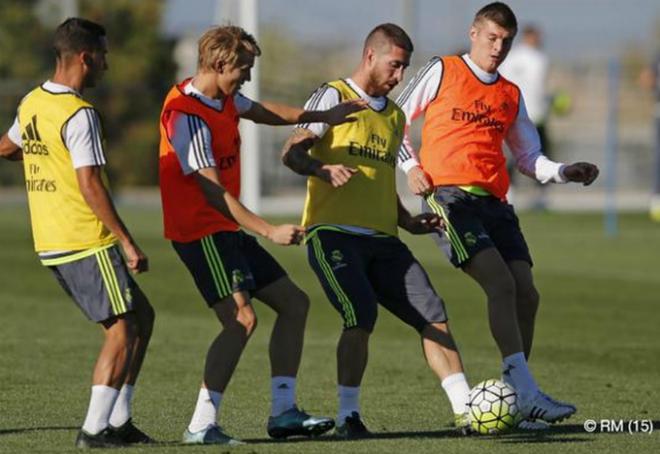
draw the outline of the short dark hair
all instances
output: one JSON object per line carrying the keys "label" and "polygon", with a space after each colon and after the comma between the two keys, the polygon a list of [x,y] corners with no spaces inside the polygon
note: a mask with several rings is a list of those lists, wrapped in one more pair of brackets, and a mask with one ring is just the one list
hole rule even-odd
{"label": "short dark hair", "polygon": [[58,26],[54,35],[53,45],[57,59],[62,58],[65,54],[74,53],[79,53],[85,51],[94,51],[102,48],[102,38],[106,36],[105,28],[101,25],[86,19],[74,17],[66,19],[63,23]]}
{"label": "short dark hair", "polygon": [[490,20],[499,26],[515,33],[518,27],[516,17],[510,7],[504,3],[500,2],[494,2],[482,7],[476,14],[473,23],[473,25],[483,20]]}
{"label": "short dark hair", "polygon": [[398,25],[391,23],[385,23],[377,26],[368,34],[364,44],[364,50],[368,47],[380,47],[383,43],[392,44],[409,52],[412,53],[414,49],[412,41],[406,32]]}

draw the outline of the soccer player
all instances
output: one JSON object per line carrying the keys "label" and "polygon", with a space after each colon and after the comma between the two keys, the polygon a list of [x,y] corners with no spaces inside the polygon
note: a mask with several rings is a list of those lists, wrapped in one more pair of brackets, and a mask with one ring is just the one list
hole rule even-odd
{"label": "soccer player", "polygon": [[448,327],[444,303],[434,290],[425,271],[398,237],[398,226],[414,234],[428,233],[440,229],[440,218],[432,213],[412,217],[398,199],[395,183],[396,156],[402,139],[406,115],[386,96],[402,79],[413,50],[413,44],[404,30],[393,24],[381,24],[371,31],[365,41],[361,62],[351,77],[322,85],[306,103],[308,109],[331,108],[346,100],[363,99],[370,108],[354,115],[356,122],[337,125],[302,123],[294,131],[283,150],[283,162],[295,172],[309,176],[303,222],[306,229],[309,262],[330,301],[343,318],[343,329],[337,348],[338,386],[339,407],[336,434],[347,439],[370,436],[362,419],[359,403],[360,386],[367,363],[369,337],[375,325],[379,304],[419,332],[428,365],[439,378],[451,402],[457,426],[467,427],[466,406],[469,391],[458,351]]}
{"label": "soccer player", "polygon": [[505,201],[509,182],[501,143],[506,140],[521,172],[543,183],[579,182],[589,186],[598,175],[597,166],[583,162],[567,165],[549,160],[542,152],[537,131],[528,117],[523,99],[517,86],[499,75],[497,69],[507,55],[517,30],[516,16],[507,5],[496,1],[478,10],[469,33],[471,45],[469,54],[432,59],[407,86],[397,101],[407,116],[408,125],[421,114],[425,114],[419,160],[413,151],[407,135],[399,155],[399,164],[407,174],[409,187],[416,194],[425,195],[424,210],[442,215],[447,228],[445,232],[434,236],[453,264],[477,281],[487,294],[490,328],[501,353],[503,378],[517,390],[524,417],[550,422],[560,421],[576,412],[575,406],[557,401],[541,392],[528,367],[527,360],[531,352],[535,318],[539,302],[531,271],[532,260],[512,206]]}
{"label": "soccer player", "polygon": [[256,327],[256,316],[251,305],[251,297],[258,298],[277,313],[269,348],[271,367],[272,408],[267,428],[270,437],[281,438],[293,435],[317,435],[332,429],[333,419],[312,417],[297,408],[295,398],[296,377],[300,361],[309,302],[307,295],[293,283],[279,264],[252,236],[244,232],[241,227],[281,245],[297,244],[302,239],[303,229],[295,224],[273,225],[251,212],[239,202],[240,182],[240,153],[239,118],[246,118],[258,123],[276,125],[323,121],[335,124],[347,121],[346,116],[365,107],[357,103],[344,104],[326,112],[306,112],[301,109],[277,104],[252,101],[239,92],[241,85],[250,79],[250,73],[260,49],[253,36],[236,26],[223,26],[210,29],[199,39],[198,70],[196,75],[174,86],[165,99],[161,117],[160,182],[166,238],[172,241],[173,247],[190,272],[201,294],[222,325],[222,330],[208,348],[202,385],[191,421],[183,436],[184,443],[201,444],[236,444],[240,442],[224,433],[216,422],[223,395],[246,343]]}
{"label": "soccer player", "polygon": [[106,60],[107,46],[105,29],[100,25],[81,18],[69,18],[58,27],[54,36],[56,67],[53,77],[27,94],[20,104],[14,124],[0,140],[0,155],[9,159],[23,161],[35,248],[43,265],[50,269],[61,286],[90,320],[100,324],[105,338],[93,372],[91,398],[87,414],[76,441],[78,447],[108,447],[152,442],[151,438],[134,426],[131,417],[131,404],[134,388],[152,332],[154,312],[147,299],[130,274],[147,271],[148,259],[137,245],[117,213],[102,178],[105,161],[99,116],[95,108],[81,97],[84,89],[95,85],[107,68]]}

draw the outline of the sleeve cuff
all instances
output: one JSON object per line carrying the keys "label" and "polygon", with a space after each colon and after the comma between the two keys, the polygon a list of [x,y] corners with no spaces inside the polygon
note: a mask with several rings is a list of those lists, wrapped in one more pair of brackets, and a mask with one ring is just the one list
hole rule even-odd
{"label": "sleeve cuff", "polygon": [[419,162],[415,159],[411,158],[399,164],[399,166],[404,173],[408,173],[413,167],[417,167],[420,166]]}
{"label": "sleeve cuff", "polygon": [[564,184],[568,182],[568,180],[565,176],[564,173],[564,169],[566,166],[566,164],[559,164],[558,167],[555,177],[555,182],[560,184]]}

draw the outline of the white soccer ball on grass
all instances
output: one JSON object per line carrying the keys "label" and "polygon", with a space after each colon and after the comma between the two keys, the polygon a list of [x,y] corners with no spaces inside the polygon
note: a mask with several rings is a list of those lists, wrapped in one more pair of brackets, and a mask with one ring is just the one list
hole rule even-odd
{"label": "white soccer ball on grass", "polygon": [[519,418],[519,410],[515,390],[507,384],[497,379],[488,379],[474,386],[470,392],[468,408],[471,428],[476,432],[480,434],[499,434],[511,430],[517,425]]}

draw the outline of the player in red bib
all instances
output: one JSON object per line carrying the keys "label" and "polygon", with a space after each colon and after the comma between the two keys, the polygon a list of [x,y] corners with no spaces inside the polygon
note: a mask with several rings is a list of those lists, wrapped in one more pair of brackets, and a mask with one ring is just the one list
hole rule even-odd
{"label": "player in red bib", "polygon": [[272,381],[272,409],[267,431],[274,439],[296,435],[316,435],[332,429],[333,419],[313,417],[298,409],[295,399],[296,378],[301,356],[304,330],[309,303],[308,298],[290,279],[280,265],[254,238],[243,231],[241,227],[281,245],[298,244],[302,238],[304,230],[298,225],[272,225],[246,208],[239,202],[240,184],[240,137],[238,129],[239,118],[246,118],[258,123],[278,125],[306,122],[327,122],[338,124],[347,121],[346,116],[363,108],[362,102],[346,103],[323,113],[275,104],[254,102],[239,93],[240,86],[250,79],[250,71],[260,50],[254,38],[239,27],[223,26],[209,30],[199,41],[198,74],[173,87],[165,100],[160,120],[160,181],[166,238],[171,240],[174,248],[192,275],[200,292],[224,328],[210,345],[206,359],[203,382],[192,419],[183,436],[184,443],[207,444],[236,444],[240,442],[224,433],[216,421],[223,394],[247,342],[256,327],[256,316],[251,305],[251,297],[258,298],[277,313],[269,347]]}

